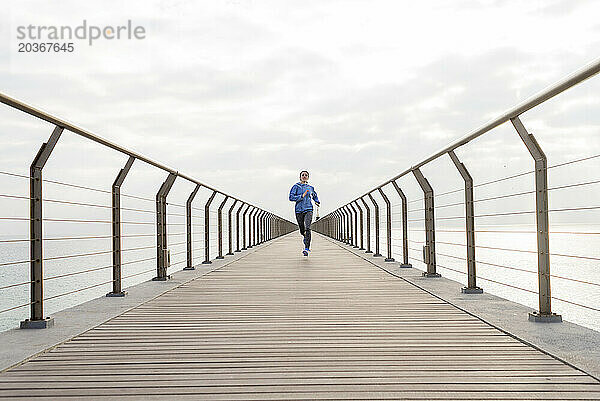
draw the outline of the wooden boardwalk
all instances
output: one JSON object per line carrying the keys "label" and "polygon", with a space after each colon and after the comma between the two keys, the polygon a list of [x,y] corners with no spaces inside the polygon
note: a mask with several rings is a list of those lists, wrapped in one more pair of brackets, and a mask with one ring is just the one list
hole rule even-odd
{"label": "wooden boardwalk", "polygon": [[600,383],[593,378],[500,332],[492,327],[402,280],[390,275],[322,237],[315,235],[313,254],[307,259],[300,256],[300,235],[294,232],[235,262],[156,298],[0,375],[0,398],[97,399],[287,400],[340,399],[528,399],[600,399]]}

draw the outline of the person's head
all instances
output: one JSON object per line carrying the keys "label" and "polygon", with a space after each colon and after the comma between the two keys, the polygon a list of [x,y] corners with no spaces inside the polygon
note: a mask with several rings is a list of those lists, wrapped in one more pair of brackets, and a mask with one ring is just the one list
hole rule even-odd
{"label": "person's head", "polygon": [[307,182],[308,182],[309,176],[309,175],[308,171],[304,170],[300,172],[300,181],[304,183]]}

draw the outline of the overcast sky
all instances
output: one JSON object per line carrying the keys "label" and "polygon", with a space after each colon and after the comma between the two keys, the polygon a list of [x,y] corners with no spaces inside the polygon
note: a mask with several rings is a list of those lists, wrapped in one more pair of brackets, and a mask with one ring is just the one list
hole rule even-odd
{"label": "overcast sky", "polygon": [[[524,1],[252,1],[143,1],[85,1],[11,1],[0,17],[0,32],[4,38],[0,51],[0,90],[206,183],[291,219],[293,206],[286,198],[301,169],[308,169],[326,213],[402,171],[533,94],[600,56],[600,2],[568,0]],[[596,77],[523,116],[524,124],[534,133],[548,155],[551,164],[599,153],[600,78]],[[45,171],[46,176],[108,189],[126,158],[65,132]],[[92,46],[76,39],[74,53],[18,54],[17,26],[26,25],[79,26],[85,18],[88,25],[115,26],[131,23],[145,28],[144,40],[97,40]],[[477,181],[501,176],[533,167],[528,154],[511,126],[504,126],[457,151]],[[48,138],[53,128],[4,106],[0,107],[1,170],[25,174],[40,144]],[[165,174],[137,163],[125,184],[152,197]],[[439,190],[461,188],[462,182],[446,158],[422,169]],[[172,198],[183,202],[192,186],[178,181]],[[418,195],[413,179],[406,179],[407,193]]]}

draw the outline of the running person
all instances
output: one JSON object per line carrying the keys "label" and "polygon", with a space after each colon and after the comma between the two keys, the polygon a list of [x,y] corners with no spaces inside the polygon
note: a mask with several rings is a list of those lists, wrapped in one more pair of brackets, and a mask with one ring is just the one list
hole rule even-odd
{"label": "running person", "polygon": [[310,251],[311,233],[311,226],[313,214],[313,207],[311,199],[319,206],[320,202],[314,189],[315,188],[308,184],[309,175],[308,171],[301,171],[300,176],[300,182],[297,183],[290,189],[289,200],[296,203],[295,206],[295,212],[301,235],[305,238],[303,239],[304,246],[303,255],[307,257]]}

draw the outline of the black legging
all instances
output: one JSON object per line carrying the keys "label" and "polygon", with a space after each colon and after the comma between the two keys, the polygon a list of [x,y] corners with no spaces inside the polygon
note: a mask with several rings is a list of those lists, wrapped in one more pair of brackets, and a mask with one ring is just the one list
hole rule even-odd
{"label": "black legging", "polygon": [[306,249],[310,249],[311,235],[311,227],[313,211],[311,210],[306,212],[296,213],[297,222],[299,226],[300,232],[304,237],[304,243]]}

